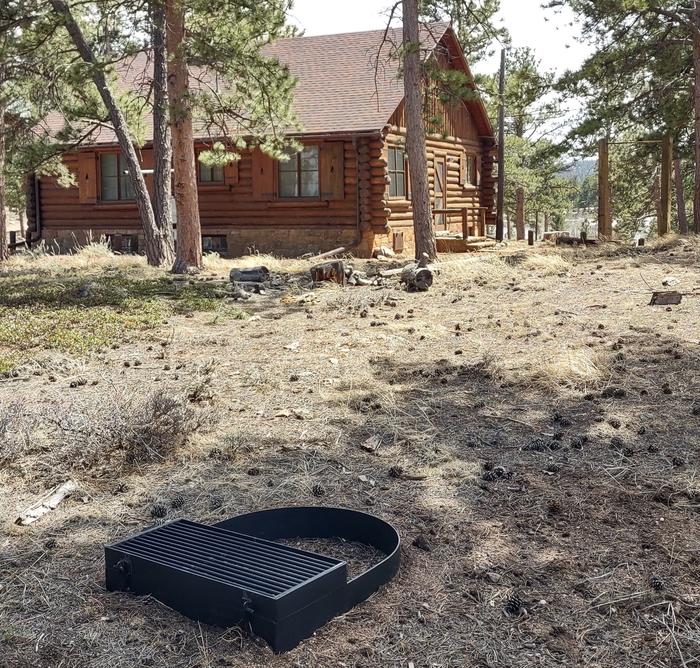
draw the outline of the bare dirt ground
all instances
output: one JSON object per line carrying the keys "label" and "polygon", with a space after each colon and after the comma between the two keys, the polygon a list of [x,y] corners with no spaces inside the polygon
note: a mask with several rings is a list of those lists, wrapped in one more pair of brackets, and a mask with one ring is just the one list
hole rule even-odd
{"label": "bare dirt ground", "polygon": [[[226,301],[223,279],[232,263],[212,262],[202,276],[185,286],[130,259],[90,256],[17,260],[0,275],[0,535],[0,666],[82,668],[307,667],[428,668],[525,666],[694,666],[700,662],[700,484],[697,479],[700,417],[700,243],[673,239],[641,250],[617,246],[575,251],[508,249],[447,264],[428,293],[407,294],[393,278],[380,287],[308,287],[303,263],[274,262],[277,286],[241,305]],[[403,538],[401,572],[391,584],[287,654],[275,656],[263,643],[239,631],[200,626],[152,600],[104,591],[102,546],[177,516],[210,523],[249,510],[288,504],[327,504],[367,510],[395,524]],[[30,526],[15,526],[15,517],[52,485],[75,479],[82,491]],[[652,289],[688,292],[678,307],[648,306]],[[372,436],[379,445],[373,453],[361,446]]]}

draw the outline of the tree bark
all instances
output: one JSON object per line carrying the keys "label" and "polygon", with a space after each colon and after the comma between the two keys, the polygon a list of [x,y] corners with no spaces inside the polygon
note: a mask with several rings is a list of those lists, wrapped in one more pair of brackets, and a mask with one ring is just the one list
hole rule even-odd
{"label": "tree bark", "polygon": [[154,64],[153,75],[153,138],[154,172],[153,182],[154,194],[153,202],[156,226],[163,237],[164,256],[162,264],[171,264],[174,260],[174,250],[173,229],[171,213],[171,179],[172,149],[168,115],[167,68],[167,58],[165,42],[166,24],[164,0],[151,0],[152,42]]}
{"label": "tree bark", "polygon": [[682,235],[688,235],[688,224],[685,200],[685,193],[680,159],[676,158],[674,161],[674,175],[677,209],[677,213],[679,232]]}
{"label": "tree bark", "polygon": [[202,266],[202,253],[201,230],[198,202],[197,177],[194,149],[194,139],[191,104],[189,92],[189,78],[185,50],[185,9],[182,0],[165,0],[167,29],[166,40],[168,59],[167,67],[168,75],[168,93],[172,139],[174,178],[174,196],[177,209],[177,234],[176,257],[173,269],[174,273],[186,273],[200,270]]}
{"label": "tree bark", "polygon": [[693,54],[694,76],[694,109],[695,119],[694,123],[695,135],[695,163],[694,186],[693,215],[693,230],[696,234],[700,234],[700,33],[700,2],[695,1],[692,16],[692,21],[695,28],[693,32]]}
{"label": "tree bark", "polygon": [[519,187],[516,191],[516,238],[519,242],[525,239],[525,224],[524,201],[524,189]]}
{"label": "tree bark", "polygon": [[549,231],[549,225],[550,215],[547,211],[544,215],[544,231],[545,233]]}
{"label": "tree bark", "polygon": [[8,240],[7,236],[8,232],[7,227],[6,202],[5,165],[6,155],[6,143],[5,134],[6,130],[5,123],[5,108],[3,102],[0,100],[0,262],[7,260],[9,256]]}
{"label": "tree bark", "polygon": [[69,6],[62,0],[49,0],[53,11],[62,18],[66,29],[83,61],[91,65],[91,75],[106,109],[118,140],[119,146],[126,163],[142,225],[145,239],[147,262],[154,266],[160,266],[165,258],[164,241],[162,235],[156,226],[152,205],[135,148],[129,134],[127,123],[114,95],[108,86],[104,69],[98,61],[93,49],[88,43]]}
{"label": "tree bark", "polygon": [[421,258],[424,253],[431,259],[437,258],[437,252],[428,184],[428,170],[426,150],[426,134],[423,116],[423,93],[419,27],[418,0],[403,0],[403,14],[404,82],[406,126],[407,130],[406,145],[408,155],[411,189],[411,197],[415,242],[416,258]]}

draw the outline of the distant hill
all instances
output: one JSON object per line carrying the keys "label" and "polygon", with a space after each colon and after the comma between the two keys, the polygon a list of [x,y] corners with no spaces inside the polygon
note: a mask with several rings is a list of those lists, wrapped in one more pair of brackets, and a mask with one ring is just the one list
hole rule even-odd
{"label": "distant hill", "polygon": [[573,180],[582,180],[594,172],[597,166],[597,158],[587,158],[576,162],[569,168],[559,173],[558,176],[565,178],[569,178]]}

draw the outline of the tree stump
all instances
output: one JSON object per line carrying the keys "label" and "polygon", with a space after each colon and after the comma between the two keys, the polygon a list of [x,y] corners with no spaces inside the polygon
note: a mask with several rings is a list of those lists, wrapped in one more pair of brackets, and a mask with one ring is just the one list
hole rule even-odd
{"label": "tree stump", "polygon": [[334,261],[316,265],[310,269],[311,277],[314,282],[324,282],[328,281],[335,282],[341,285],[346,285],[346,275],[345,266],[342,260]]}

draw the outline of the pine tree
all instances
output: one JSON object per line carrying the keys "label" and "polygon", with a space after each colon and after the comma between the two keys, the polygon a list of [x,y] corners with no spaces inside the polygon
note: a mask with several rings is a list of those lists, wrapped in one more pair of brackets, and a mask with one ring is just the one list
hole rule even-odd
{"label": "pine tree", "polygon": [[[585,105],[582,118],[570,134],[571,145],[591,153],[595,141],[602,135],[614,137],[623,133],[630,139],[658,139],[664,135],[672,135],[679,159],[695,162],[693,228],[700,232],[700,81],[700,3],[696,0],[681,2],[670,0],[636,0],[632,2],[600,2],[596,0],[553,0],[548,6],[556,8],[566,5],[576,12],[582,24],[582,34],[595,46],[595,51],[577,71],[566,74],[557,85],[563,92],[582,97]],[[632,152],[640,167],[654,151],[658,165],[658,148],[650,143],[645,149]],[[650,175],[640,170],[639,177],[650,186]],[[687,84],[692,77],[694,82],[692,87]]]}
{"label": "pine tree", "polygon": [[49,0],[52,9],[61,19],[79,55],[90,68],[92,79],[107,110],[128,170],[145,237],[146,254],[149,264],[156,266],[163,265],[169,254],[166,240],[156,224],[153,209],[136,151],[125,116],[114,93],[108,83],[103,64],[98,60],[94,46],[90,45],[71,8],[64,0]]}
{"label": "pine tree", "polygon": [[426,132],[423,114],[424,86],[421,58],[420,27],[417,0],[403,0],[403,69],[406,129],[406,145],[410,171],[412,208],[414,229],[416,257],[420,260],[425,255],[431,259],[437,258],[437,252],[428,185],[428,172],[426,152]]}

